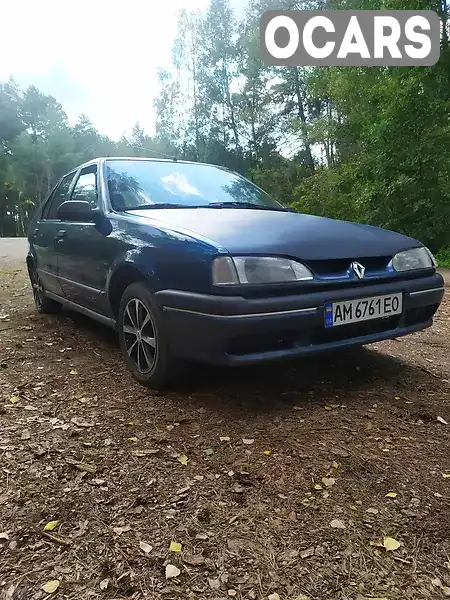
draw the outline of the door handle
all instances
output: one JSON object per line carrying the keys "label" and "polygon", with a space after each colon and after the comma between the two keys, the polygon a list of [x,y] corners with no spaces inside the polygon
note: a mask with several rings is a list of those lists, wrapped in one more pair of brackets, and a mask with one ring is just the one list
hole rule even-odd
{"label": "door handle", "polygon": [[35,228],[32,235],[32,239],[33,241],[36,240],[37,236],[38,236],[39,230],[37,227],[36,230]]}
{"label": "door handle", "polygon": [[63,239],[66,235],[66,231],[64,230],[59,230],[57,234],[54,239],[55,241],[55,243],[57,243],[63,240]]}

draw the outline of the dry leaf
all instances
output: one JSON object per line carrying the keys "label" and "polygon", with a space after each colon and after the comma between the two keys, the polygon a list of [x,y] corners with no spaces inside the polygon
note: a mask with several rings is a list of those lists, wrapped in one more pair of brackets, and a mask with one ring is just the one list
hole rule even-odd
{"label": "dry leaf", "polygon": [[173,552],[181,552],[182,546],[181,544],[175,541],[171,541],[170,545],[169,550]]}
{"label": "dry leaf", "polygon": [[450,479],[450,473],[442,473],[443,478],[446,479]]}
{"label": "dry leaf", "polygon": [[271,450],[266,449],[267,450],[265,450],[262,452],[266,455],[270,455],[271,454]]}
{"label": "dry leaf", "polygon": [[209,578],[208,579],[208,583],[211,589],[215,589],[216,590],[220,589],[221,583],[219,579]]}
{"label": "dry leaf", "polygon": [[199,566],[204,564],[205,563],[205,559],[202,555],[198,554],[199,555],[184,555],[183,557],[183,561],[189,565],[194,566]]}
{"label": "dry leaf", "polygon": [[209,448],[204,450],[205,455],[210,456],[214,454],[214,450],[211,448]]}
{"label": "dry leaf", "polygon": [[332,466],[334,469],[338,469],[339,468],[339,464],[335,461],[332,462]]}
{"label": "dry leaf", "polygon": [[137,442],[137,437],[133,436],[131,437],[126,438],[129,440],[127,441],[136,442]]}
{"label": "dry leaf", "polygon": [[59,587],[61,581],[57,580],[50,580],[42,586],[42,590],[47,593],[50,594],[54,593]]}
{"label": "dry leaf", "polygon": [[79,373],[78,372],[76,369],[72,369],[70,372],[71,375],[75,375]]}
{"label": "dry leaf", "polygon": [[106,590],[108,586],[109,582],[109,580],[110,579],[106,578],[101,581],[100,582],[100,589],[102,590]]}
{"label": "dry leaf", "polygon": [[315,490],[319,490],[318,491],[323,489],[322,485],[318,484],[315,484],[314,487]]}
{"label": "dry leaf", "polygon": [[181,572],[180,569],[175,566],[171,564],[166,565],[165,573],[166,579],[174,578],[179,576]]}
{"label": "dry leaf", "polygon": [[332,487],[335,483],[336,480],[333,478],[329,478],[323,477],[322,479],[322,483],[327,487]]}
{"label": "dry leaf", "polygon": [[55,520],[47,523],[44,528],[44,531],[53,531],[55,528],[59,526],[60,522],[59,520]]}
{"label": "dry leaf", "polygon": [[315,549],[314,547],[309,547],[309,548],[304,550],[300,552],[300,558],[304,559],[314,555]]}
{"label": "dry leaf", "polygon": [[340,529],[344,529],[346,528],[344,523],[341,520],[337,519],[333,519],[330,524],[331,527],[333,528]]}
{"label": "dry leaf", "polygon": [[280,600],[280,598],[279,594],[275,592],[276,593],[271,594],[268,596],[268,600]]}
{"label": "dry leaf", "polygon": [[219,437],[220,441],[222,442],[226,442],[230,441],[230,437],[228,436],[223,436]]}
{"label": "dry leaf", "polygon": [[147,553],[147,554],[151,552],[152,548],[153,547],[149,544],[145,542],[141,541],[140,543],[140,547],[143,552]]}
{"label": "dry leaf", "polygon": [[251,445],[253,444],[255,440],[253,439],[244,438],[242,439],[243,443],[243,444],[247,445]]}
{"label": "dry leaf", "polygon": [[10,397],[10,403],[13,404],[17,404],[19,402],[20,398],[18,396],[14,395]]}
{"label": "dry leaf", "polygon": [[188,462],[188,457],[185,455],[183,454],[179,456],[177,460],[183,465],[186,466]]}
{"label": "dry leaf", "polygon": [[384,548],[388,551],[392,551],[397,550],[400,546],[401,545],[398,541],[391,537],[384,537],[383,540],[383,544]]}
{"label": "dry leaf", "polygon": [[395,492],[390,492],[386,494],[385,497],[390,498],[395,498],[399,495]]}
{"label": "dry leaf", "polygon": [[368,508],[366,511],[367,513],[372,514],[378,514],[378,509],[374,508]]}
{"label": "dry leaf", "polygon": [[120,535],[125,532],[127,532],[131,530],[131,526],[127,525],[124,525],[126,526],[112,528],[115,534],[116,532],[116,535]]}
{"label": "dry leaf", "polygon": [[440,416],[437,416],[437,420],[441,423],[445,425],[448,425],[448,423],[445,419]]}
{"label": "dry leaf", "polygon": [[0,540],[9,540],[9,536],[7,532],[0,532]]}

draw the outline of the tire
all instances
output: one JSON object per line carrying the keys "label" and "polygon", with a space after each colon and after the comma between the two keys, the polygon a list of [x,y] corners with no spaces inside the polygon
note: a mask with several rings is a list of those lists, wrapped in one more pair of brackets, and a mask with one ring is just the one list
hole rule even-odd
{"label": "tire", "polygon": [[125,363],[135,379],[142,385],[157,389],[167,388],[176,373],[176,363],[170,355],[159,308],[156,304],[149,290],[143,282],[136,282],[127,287],[121,298],[117,321],[117,326],[122,354]]}
{"label": "tire", "polygon": [[61,311],[61,304],[47,297],[46,297],[44,289],[35,266],[29,268],[29,275],[32,287],[33,295],[36,311],[41,314],[53,314]]}

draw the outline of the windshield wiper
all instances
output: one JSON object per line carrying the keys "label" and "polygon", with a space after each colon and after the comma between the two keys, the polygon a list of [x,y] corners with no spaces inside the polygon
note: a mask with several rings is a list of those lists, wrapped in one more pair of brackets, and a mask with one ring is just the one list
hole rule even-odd
{"label": "windshield wiper", "polygon": [[251,202],[230,201],[211,203],[205,206],[208,208],[250,208],[260,210],[264,210],[284,211],[288,210],[281,206],[280,207],[261,205],[256,204]]}
{"label": "windshield wiper", "polygon": [[130,211],[144,209],[164,209],[177,208],[175,209],[182,208],[203,208],[197,205],[191,206],[183,204],[171,203],[157,203],[155,204],[146,204],[138,206],[131,207],[127,207],[123,210]]}

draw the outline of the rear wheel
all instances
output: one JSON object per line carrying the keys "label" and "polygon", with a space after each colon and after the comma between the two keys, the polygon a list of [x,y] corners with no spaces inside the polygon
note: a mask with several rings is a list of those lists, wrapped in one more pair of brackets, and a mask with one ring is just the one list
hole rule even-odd
{"label": "rear wheel", "polygon": [[117,326],[124,361],[136,380],[143,385],[160,389],[167,386],[175,372],[175,364],[169,352],[160,316],[160,311],[144,283],[136,282],[127,287],[120,302]]}
{"label": "rear wheel", "polygon": [[32,287],[35,306],[38,313],[44,313],[49,314],[59,312],[62,306],[57,302],[45,296],[45,291],[36,268],[34,266],[29,269],[29,274]]}

